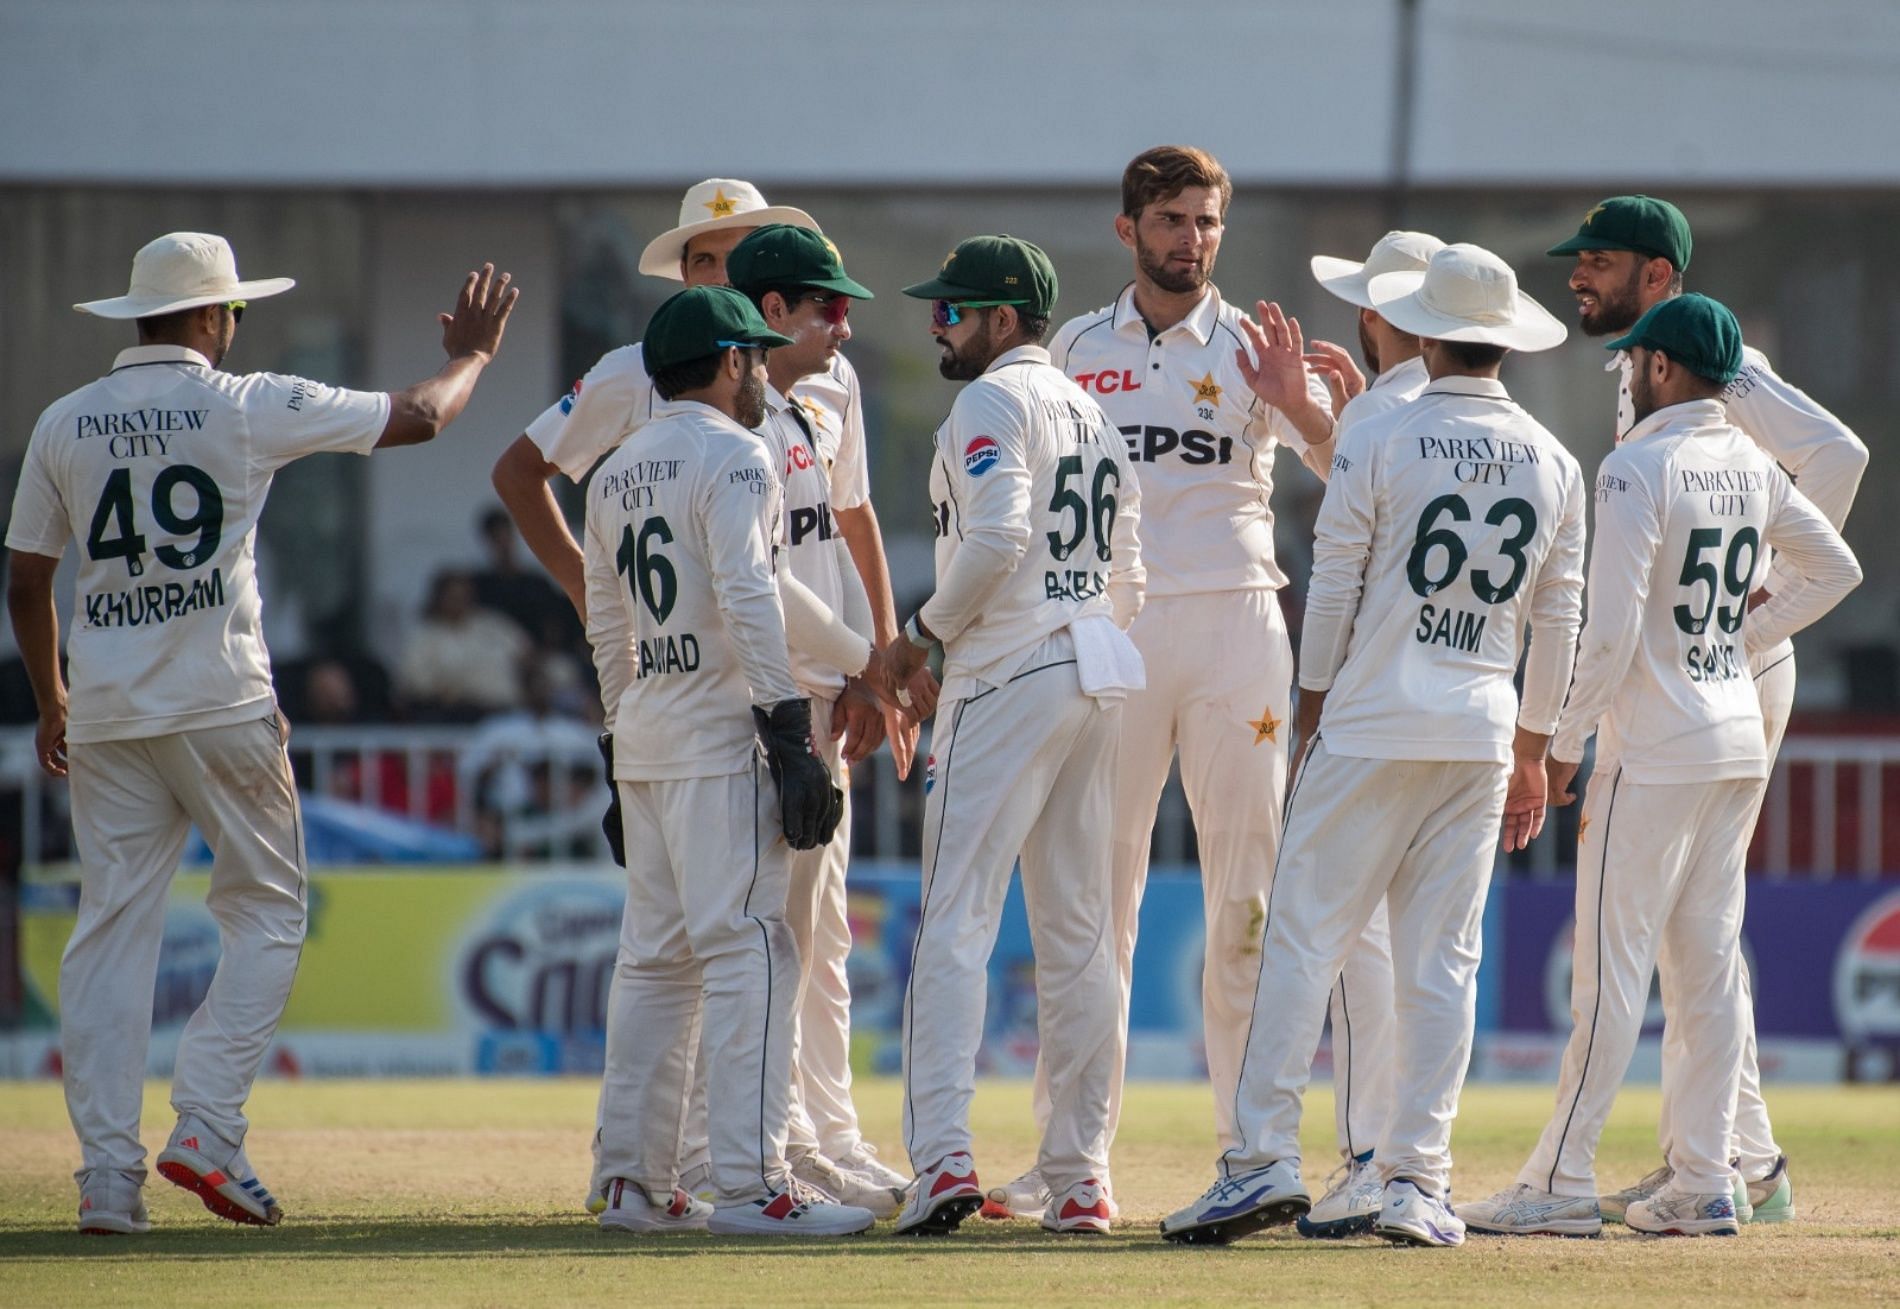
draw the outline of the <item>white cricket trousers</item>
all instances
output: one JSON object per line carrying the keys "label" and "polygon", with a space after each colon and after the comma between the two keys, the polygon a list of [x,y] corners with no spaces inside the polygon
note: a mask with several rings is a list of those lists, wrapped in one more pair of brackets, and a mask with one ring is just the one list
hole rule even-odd
{"label": "white cricket trousers", "polygon": [[[1754,1182],[1770,1174],[1780,1156],[1760,1084],[1751,977],[1743,959],[1740,975],[1745,1042],[1737,1096],[1732,1156],[1743,1179]],[[1754,680],[1763,715],[1770,773],[1791,713],[1797,671],[1791,644],[1755,658]],[[1679,1098],[1675,1089],[1686,1056],[1679,1025],[1666,1021],[1663,1036],[1662,1101],[1658,1138],[1666,1157],[1670,1152],[1674,1136],[1673,1121]],[[1764,778],[1755,805],[1749,836],[1758,820],[1768,783]]]}
{"label": "white cricket trousers", "polygon": [[619,783],[628,861],[628,894],[609,1003],[597,1178],[627,1178],[656,1198],[670,1195],[678,1180],[683,1122],[702,1022],[713,1189],[721,1205],[742,1204],[783,1188],[797,956],[784,915],[791,852],[783,840],[777,796],[760,762],[740,773],[705,778]]}
{"label": "white cricket trousers", "polygon": [[221,954],[205,999],[186,1024],[177,1049],[171,1102],[178,1113],[196,1115],[229,1144],[242,1145],[249,1126],[242,1110],[292,988],[306,927],[306,868],[297,791],[283,744],[281,721],[274,709],[252,721],[149,738],[70,745],[71,811],[82,876],[77,921],[61,962],[60,1001],[65,1094],[83,1157],[79,1175],[98,1167],[146,1176],[139,1134],[142,1093],[168,892],[192,824],[196,824],[214,853],[206,907],[218,925]]}
{"label": "white cricket trousers", "polygon": [[1020,853],[1023,889],[1034,954],[1040,1051],[1048,1069],[1051,1109],[1042,1136],[1037,1169],[1055,1193],[1089,1178],[1108,1186],[1109,1094],[1119,1053],[1110,892],[1111,770],[1124,708],[1119,700],[1088,698],[1079,688],[1073,642],[1065,628],[1044,641],[1009,683],[938,707],[932,747],[938,773],[926,797],[922,899],[904,1012],[904,1142],[919,1174],[951,1153],[971,1150],[969,1111],[986,1010],[987,972],[1013,867]]}
{"label": "white cricket trousers", "polygon": [[1666,1022],[1677,1029],[1682,1055],[1672,1088],[1679,1099],[1668,1156],[1679,1186],[1693,1192],[1727,1194],[1731,1189],[1730,1142],[1745,1036],[1739,938],[1743,906],[1743,865],[1760,781],[1751,779],[1646,786],[1629,782],[1612,760],[1602,762],[1590,782],[1580,834],[1571,998],[1573,1028],[1563,1056],[1555,1111],[1517,1180],[1559,1195],[1596,1196],[1593,1154],[1639,1037],[1651,978],[1659,968]]}
{"label": "white cricket trousers", "polygon": [[1432,1194],[1447,1194],[1451,1169],[1450,1136],[1473,1040],[1483,915],[1508,779],[1508,767],[1494,762],[1385,760],[1340,756],[1327,748],[1323,726],[1305,759],[1287,805],[1286,832],[1272,888],[1234,1112],[1242,1143],[1220,1156],[1222,1175],[1233,1176],[1281,1160],[1299,1161],[1302,1100],[1326,1014],[1327,994],[1383,898],[1389,910],[1397,1027],[1390,1074],[1404,1093],[1392,1096],[1374,1147],[1385,1178],[1407,1177]]}
{"label": "white cricket trousers", "polygon": [[[1147,687],[1127,698],[1116,768],[1113,869],[1116,960],[1120,990],[1118,1043],[1110,1100],[1111,1140],[1119,1118],[1125,1068],[1134,956],[1159,799],[1178,748],[1184,790],[1195,824],[1204,895],[1205,943],[1202,973],[1203,1043],[1214,1100],[1219,1148],[1238,1145],[1231,1109],[1249,1020],[1262,923],[1282,830],[1294,663],[1277,591],[1251,590],[1150,597],[1129,631],[1147,670]],[[1339,1142],[1346,1154],[1369,1150],[1383,1121],[1387,1070],[1378,1055],[1392,1045],[1392,962],[1381,908],[1364,941],[1348,953],[1333,1011]],[[1038,1124],[1047,1122],[1048,1099],[1044,1064],[1038,1061],[1035,1099]]]}

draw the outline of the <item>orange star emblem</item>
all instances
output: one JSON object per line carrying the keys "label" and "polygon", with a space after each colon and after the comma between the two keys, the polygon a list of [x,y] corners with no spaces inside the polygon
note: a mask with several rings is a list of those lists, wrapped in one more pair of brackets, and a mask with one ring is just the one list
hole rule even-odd
{"label": "orange star emblem", "polygon": [[736,201],[724,195],[723,188],[718,188],[712,200],[704,203],[713,218],[722,218],[732,216],[736,211]]}
{"label": "orange star emblem", "polygon": [[1582,224],[1586,227],[1604,210],[1605,206],[1600,203],[1590,209],[1586,214]]}
{"label": "orange star emblem", "polygon": [[1583,816],[1579,822],[1577,839],[1580,845],[1585,839],[1590,820],[1588,816]]}
{"label": "orange star emblem", "polygon": [[1190,383],[1194,388],[1194,403],[1198,404],[1203,402],[1218,405],[1224,389],[1214,381],[1210,370],[1202,379]]}
{"label": "orange star emblem", "polygon": [[801,409],[815,428],[820,428],[824,427],[825,411],[819,403],[807,396],[794,396],[794,401]]}
{"label": "orange star emblem", "polygon": [[1250,720],[1247,725],[1255,731],[1254,746],[1269,741],[1277,742],[1277,732],[1282,722],[1273,716],[1270,707],[1264,708],[1262,716],[1256,720]]}

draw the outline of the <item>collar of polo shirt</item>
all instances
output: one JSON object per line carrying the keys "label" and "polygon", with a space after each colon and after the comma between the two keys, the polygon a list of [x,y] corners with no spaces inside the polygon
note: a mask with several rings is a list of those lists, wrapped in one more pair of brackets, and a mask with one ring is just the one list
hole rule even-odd
{"label": "collar of polo shirt", "polygon": [[[1187,331],[1202,346],[1208,343],[1219,320],[1221,298],[1217,288],[1209,282],[1198,304],[1180,322],[1154,335],[1158,337],[1177,331]],[[1130,282],[1118,298],[1113,315],[1112,330],[1120,332],[1137,326],[1146,332],[1146,323],[1135,304],[1135,283]]]}

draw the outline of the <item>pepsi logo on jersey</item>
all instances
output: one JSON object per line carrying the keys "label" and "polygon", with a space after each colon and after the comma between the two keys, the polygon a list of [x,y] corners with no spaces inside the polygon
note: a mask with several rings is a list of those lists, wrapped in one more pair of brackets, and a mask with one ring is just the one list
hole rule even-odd
{"label": "pepsi logo on jersey", "polygon": [[983,435],[972,439],[967,445],[963,456],[967,475],[978,478],[986,473],[1000,460],[1000,446],[993,437]]}

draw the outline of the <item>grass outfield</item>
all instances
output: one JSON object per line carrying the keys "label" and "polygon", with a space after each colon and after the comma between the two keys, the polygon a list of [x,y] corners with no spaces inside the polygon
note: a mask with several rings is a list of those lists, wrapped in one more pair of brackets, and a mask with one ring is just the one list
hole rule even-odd
{"label": "grass outfield", "polygon": [[[0,1082],[0,1296],[7,1305],[596,1304],[716,1305],[1001,1304],[1282,1302],[1706,1304],[1879,1302],[1900,1298],[1900,1096],[1891,1088],[1773,1088],[1770,1103],[1795,1175],[1798,1222],[1745,1229],[1738,1240],[1656,1240],[1612,1228],[1600,1242],[1473,1237],[1462,1251],[1394,1249],[1372,1239],[1313,1244],[1282,1228],[1224,1249],[1176,1249],[1154,1235],[1158,1217],[1192,1197],[1211,1179],[1210,1098],[1204,1087],[1131,1084],[1115,1165],[1123,1220],[1110,1238],[1053,1238],[1029,1223],[969,1221],[953,1239],[895,1240],[885,1224],[866,1237],[796,1242],[684,1234],[645,1238],[604,1233],[580,1211],[595,1085],[569,1081],[262,1082],[255,1096],[250,1152],[290,1215],[278,1230],[232,1227],[156,1176],[147,1191],[155,1232],[138,1238],[82,1238],[73,1233],[75,1151],[57,1084]],[[1551,1107],[1548,1087],[1471,1088],[1455,1136],[1458,1195],[1480,1197],[1509,1182]],[[986,1179],[1011,1177],[1032,1158],[1027,1085],[990,1083],[977,1096],[978,1166]],[[1602,1146],[1603,1178],[1623,1183],[1653,1167],[1654,1089],[1625,1093]],[[857,1089],[870,1134],[899,1165],[896,1085],[863,1080]],[[1321,1087],[1308,1100],[1309,1184],[1322,1182],[1331,1145],[1331,1098]],[[148,1087],[145,1140],[155,1155],[171,1125],[162,1087]]]}

